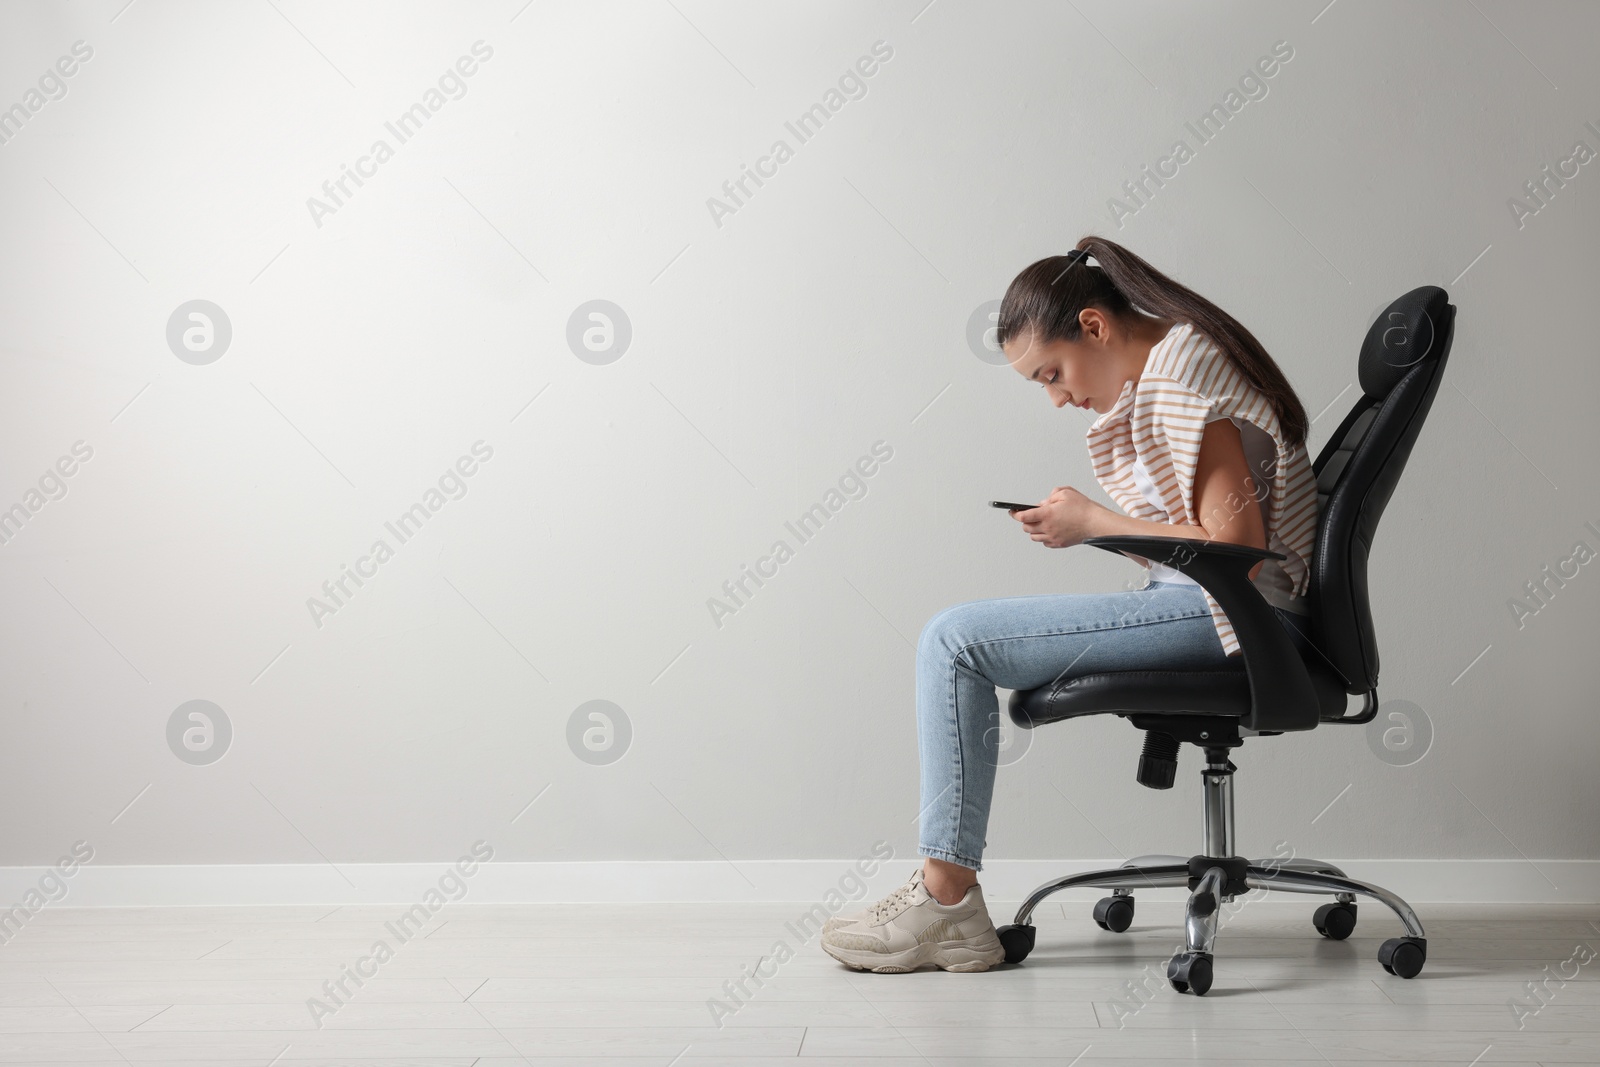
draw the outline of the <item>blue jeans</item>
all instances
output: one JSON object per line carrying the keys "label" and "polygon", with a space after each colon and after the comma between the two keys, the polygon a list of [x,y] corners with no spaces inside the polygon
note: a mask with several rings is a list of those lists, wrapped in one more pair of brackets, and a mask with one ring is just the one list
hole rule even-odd
{"label": "blue jeans", "polygon": [[996,687],[1024,691],[1066,677],[1102,671],[1158,667],[1180,669],[1214,667],[1227,662],[1199,586],[1153,580],[1141,589],[1104,594],[1065,594],[1012,597],[965,602],[939,612],[923,629],[917,651],[917,706],[919,754],[921,764],[919,854],[980,870],[997,763],[1001,721]]}

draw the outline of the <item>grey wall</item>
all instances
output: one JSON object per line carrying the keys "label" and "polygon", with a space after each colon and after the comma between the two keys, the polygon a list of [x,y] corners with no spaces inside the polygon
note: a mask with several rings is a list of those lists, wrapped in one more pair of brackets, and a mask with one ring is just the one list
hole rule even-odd
{"label": "grey wall", "polygon": [[[1595,858],[1599,564],[1587,565],[1520,623],[1509,602],[1582,543],[1599,551],[1593,320],[1600,163],[1560,162],[1600,146],[1599,11],[1582,3],[933,3],[743,5],[730,3],[216,4],[112,1],[0,10],[0,106],[23,105],[0,150],[0,315],[5,385],[0,431],[0,507],[22,506],[0,547],[3,864],[45,864],[86,838],[99,864],[447,860],[484,838],[502,859],[854,858],[880,837],[913,854],[917,795],[912,645],[932,614],[960,600],[1040,592],[1111,592],[1139,578],[1138,568],[1089,548],[1045,550],[982,503],[1073,484],[1101,499],[1081,439],[1092,414],[1051,408],[1038,388],[968,346],[969,318],[1025,264],[1099,231],[1225,306],[1264,341],[1315,416],[1314,451],[1354,400],[1358,341],[1382,304],[1418,284],[1444,285],[1461,311],[1447,380],[1377,538],[1371,575],[1387,702],[1432,725],[1429,745],[1380,758],[1371,731],[1335,727],[1246,747],[1239,760],[1242,844],[1338,857]],[[990,859],[1102,856],[1196,845],[1195,775],[1165,795],[1135,786],[1136,733],[1115,718],[1050,727],[1006,750],[989,838]],[[571,716],[589,700],[613,701],[632,726],[620,760],[595,766],[568,743]],[[611,363],[578,358],[568,321],[592,299],[623,310],[632,340]],[[893,51],[805,144],[785,128],[881,40]],[[1293,51],[1209,144],[1186,130],[1281,42]],[[785,530],[879,442],[885,459],[807,544]],[[491,51],[404,144],[387,128],[480,41]],[[782,537],[795,551],[737,612],[714,621],[707,602]],[[232,340],[199,353],[168,342],[168,321],[194,299],[222,309]],[[1149,201],[1115,220],[1107,202],[1183,138],[1194,154]],[[220,707],[233,732],[185,762],[174,713],[195,699]],[[381,538],[393,555],[320,620],[307,604]],[[707,204],[781,138],[793,153],[730,214]],[[383,139],[394,152],[335,202],[321,190]],[[1510,202],[1548,165],[1571,176],[1519,219]],[[45,75],[80,40],[93,52],[60,85]],[[384,525],[421,502],[427,521],[404,543]]]}

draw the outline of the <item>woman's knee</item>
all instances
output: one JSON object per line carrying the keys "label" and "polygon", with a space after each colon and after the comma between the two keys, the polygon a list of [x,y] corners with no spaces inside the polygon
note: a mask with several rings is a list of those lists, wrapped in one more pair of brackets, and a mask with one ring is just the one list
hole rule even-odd
{"label": "woman's knee", "polygon": [[959,655],[972,639],[972,621],[976,602],[964,602],[944,609],[931,618],[920,633],[918,655],[930,655],[948,658]]}

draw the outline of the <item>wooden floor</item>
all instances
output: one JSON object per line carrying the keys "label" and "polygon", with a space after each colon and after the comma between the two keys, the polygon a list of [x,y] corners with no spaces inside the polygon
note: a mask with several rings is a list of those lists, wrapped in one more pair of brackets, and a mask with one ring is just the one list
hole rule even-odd
{"label": "wooden floor", "polygon": [[[1032,1062],[1130,1067],[1171,1062],[1337,1065],[1351,1063],[1600,1064],[1600,907],[1419,905],[1430,938],[1423,975],[1408,981],[1385,974],[1374,957],[1380,940],[1401,933],[1398,923],[1365,902],[1355,937],[1327,942],[1309,927],[1317,897],[1252,899],[1227,918],[1219,935],[1215,986],[1205,998],[1178,995],[1165,984],[1163,967],[1181,937],[1181,903],[1145,900],[1128,934],[1106,934],[1091,923],[1088,901],[1047,902],[1035,915],[1039,944],[1026,963],[977,974],[873,975],[846,970],[790,929],[803,905],[446,905],[422,932],[402,942],[389,927],[403,906],[133,909],[44,908],[0,949],[0,1064],[363,1065],[715,1065],[776,1063],[938,1065]],[[338,1003],[323,991],[382,938],[393,948],[389,959],[363,965],[377,972]],[[775,950],[759,988],[744,976]],[[731,999],[723,983],[743,979],[750,995]],[[991,915],[1004,923],[1015,908],[991,901]],[[330,1012],[315,1019],[307,1001],[315,996]],[[1544,980],[1539,998],[1525,983]]]}

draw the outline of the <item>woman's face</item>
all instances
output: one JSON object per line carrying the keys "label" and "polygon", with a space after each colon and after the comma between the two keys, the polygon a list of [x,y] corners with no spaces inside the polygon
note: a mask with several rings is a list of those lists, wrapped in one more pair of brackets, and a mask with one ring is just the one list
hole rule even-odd
{"label": "woman's face", "polygon": [[1112,320],[1095,308],[1087,308],[1080,315],[1081,337],[1073,343],[1058,339],[1040,344],[1034,341],[1033,330],[1025,331],[1001,347],[1012,366],[1025,377],[1042,385],[1055,407],[1071,405],[1099,413],[1109,410],[1120,396],[1126,381],[1139,377],[1149,350],[1148,346],[1135,357],[1128,338],[1121,336]]}

